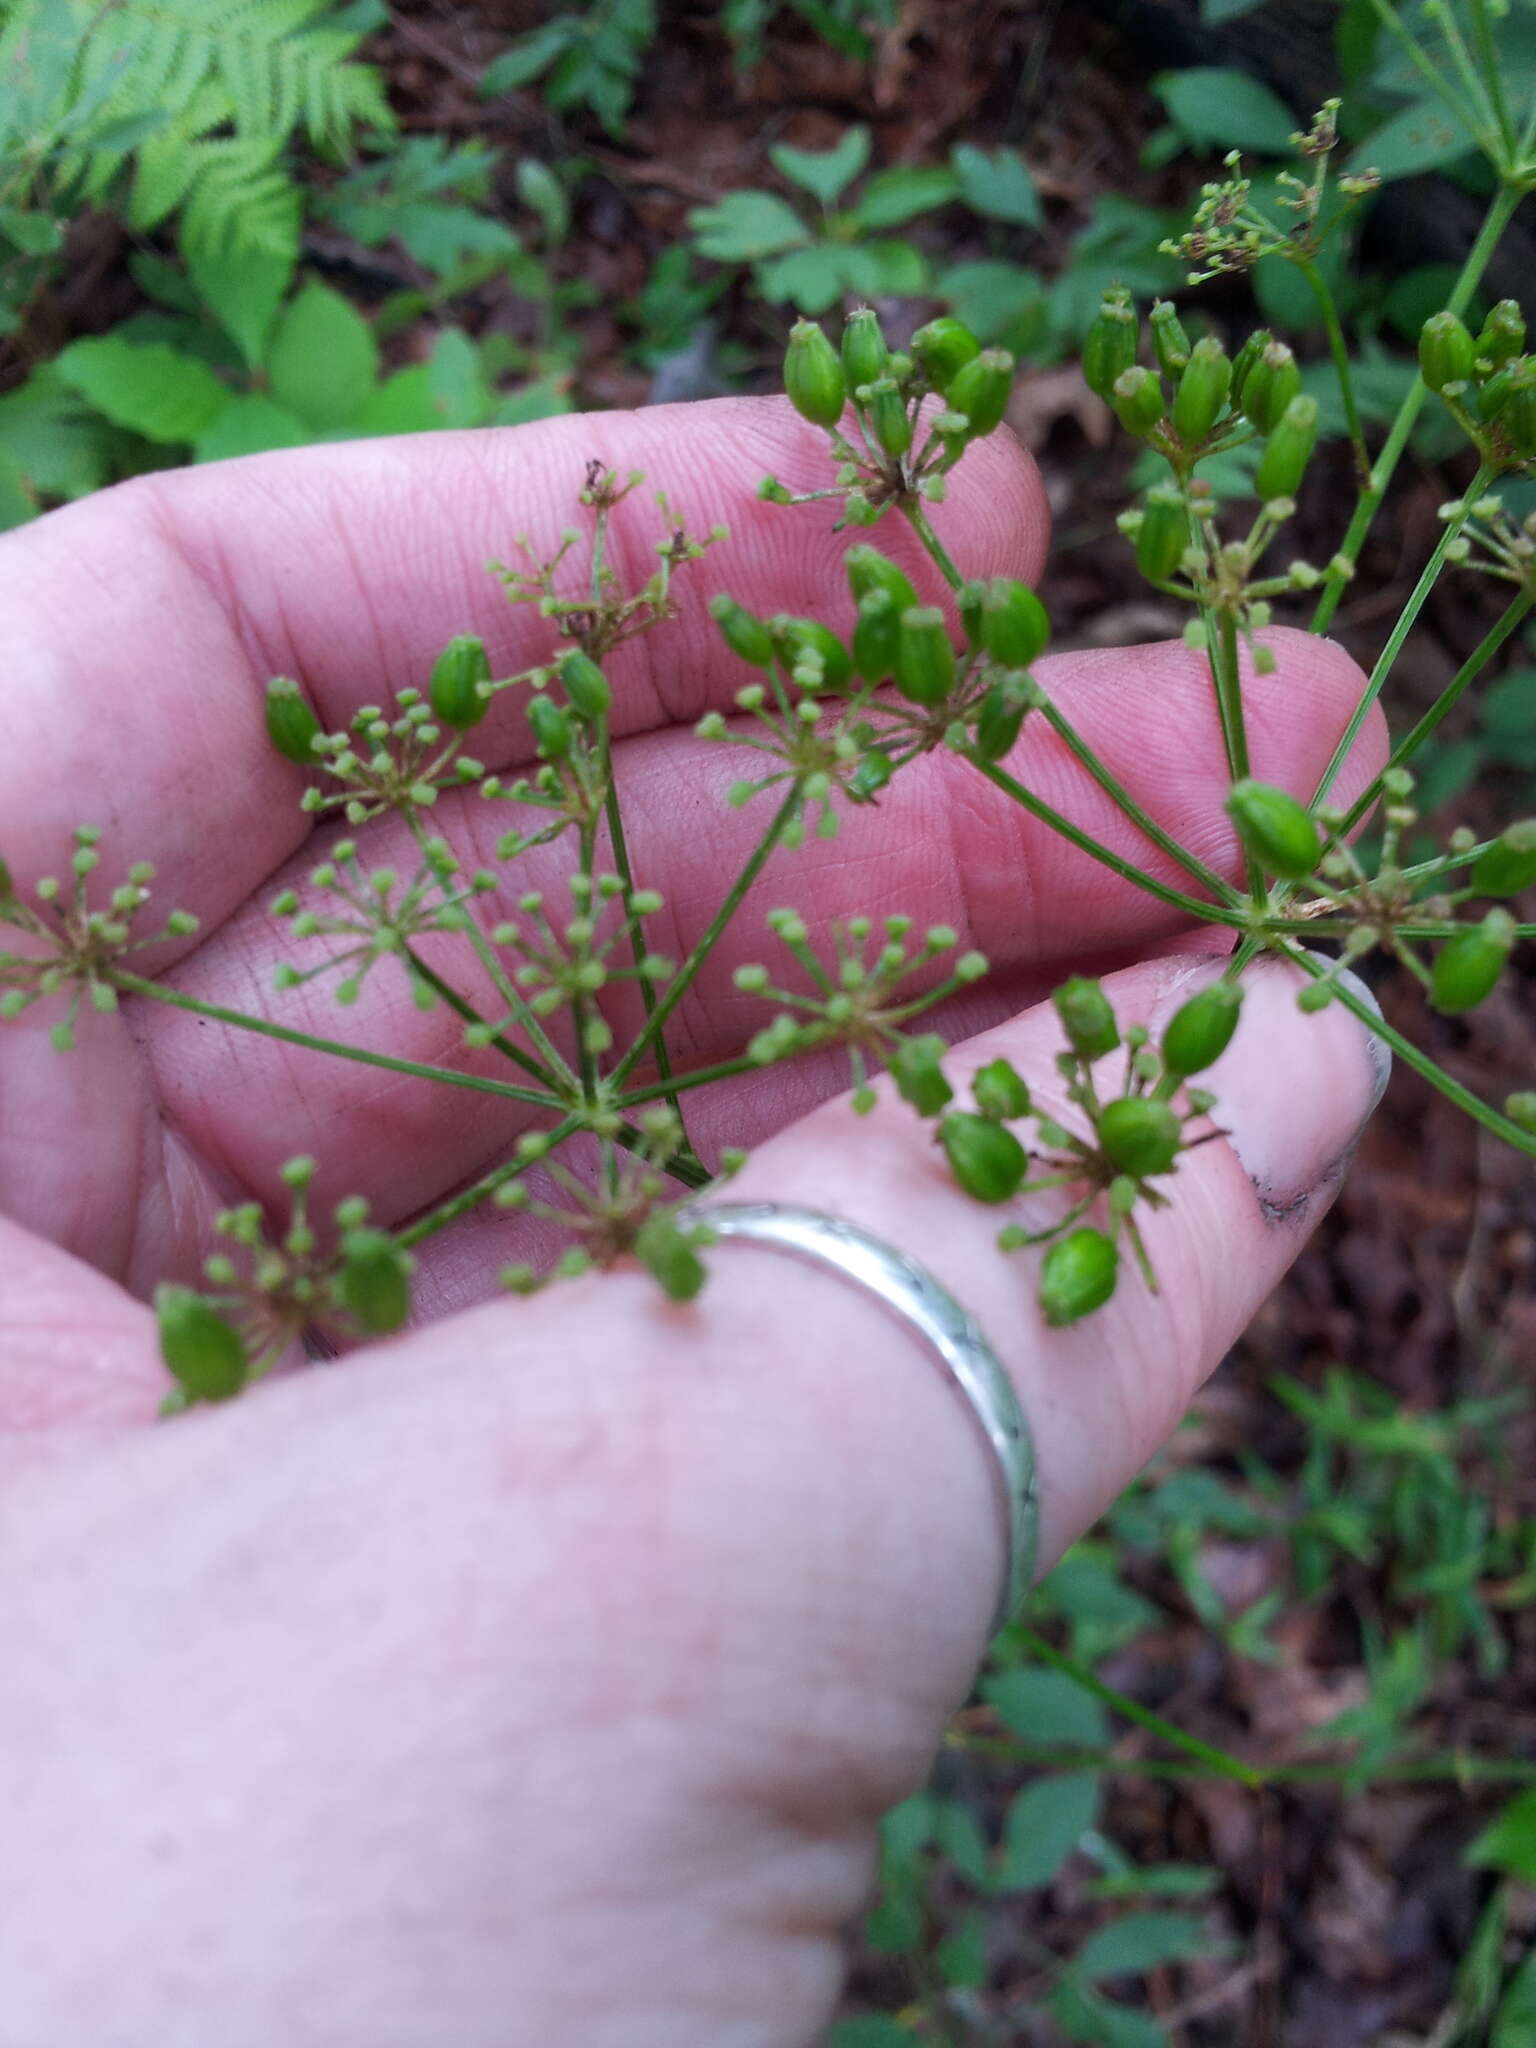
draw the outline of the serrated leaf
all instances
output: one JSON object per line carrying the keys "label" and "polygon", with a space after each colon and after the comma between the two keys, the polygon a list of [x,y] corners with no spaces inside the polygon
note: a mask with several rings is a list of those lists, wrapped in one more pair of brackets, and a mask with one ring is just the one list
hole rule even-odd
{"label": "serrated leaf", "polygon": [[1187,141],[1197,150],[1240,148],[1248,153],[1286,155],[1291,151],[1290,137],[1297,129],[1297,119],[1270,89],[1246,73],[1230,67],[1195,67],[1163,73],[1152,80],[1152,88]]}
{"label": "serrated leaf", "polygon": [[1086,1939],[1074,1960],[1079,1973],[1092,1980],[1143,1973],[1165,1963],[1182,1960],[1198,1954],[1208,1946],[1204,1923],[1196,1915],[1167,1911],[1152,1911],[1132,1914],[1096,1930]]}
{"label": "serrated leaf", "polygon": [[825,151],[806,151],[782,143],[769,148],[770,159],[785,178],[807,190],[827,208],[834,206],[843,192],[866,167],[870,153],[869,129],[861,124],[850,127],[835,146]]}
{"label": "serrated leaf", "polygon": [[983,1696],[1010,1729],[1033,1745],[1056,1745],[1100,1750],[1110,1742],[1109,1720],[1101,1703],[1064,1673],[1041,1668],[1025,1668],[1003,1673],[983,1683]]}
{"label": "serrated leaf", "polygon": [[376,342],[369,326],[346,300],[329,288],[313,282],[306,285],[284,312],[270,349],[268,365],[271,392],[275,399],[318,431],[331,431],[348,426],[374,388],[378,367]]}
{"label": "serrated leaf", "polygon": [[805,245],[811,239],[810,230],[788,203],[776,195],[752,188],[731,192],[715,205],[692,209],[687,217],[701,255],[720,262],[751,262]]}
{"label": "serrated leaf", "polygon": [[236,343],[248,367],[255,370],[262,364],[279,308],[290,287],[295,266],[292,258],[267,252],[197,244],[186,249],[186,266],[199,296]]}
{"label": "serrated leaf", "polygon": [[1050,1883],[1095,1820],[1100,1792],[1098,1777],[1087,1772],[1040,1779],[1026,1786],[1012,1801],[1004,1828],[1001,1859],[991,1874],[992,1889],[1008,1891],[1032,1889]]}
{"label": "serrated leaf", "polygon": [[1032,226],[1042,225],[1043,211],[1030,171],[1017,150],[1002,146],[990,151],[969,144],[957,144],[951,152],[951,162],[959,180],[962,197],[973,210],[989,218]]}
{"label": "serrated leaf", "polygon": [[960,193],[960,180],[952,168],[942,165],[895,167],[875,175],[867,183],[852,210],[860,227],[877,230],[896,226],[953,201]]}
{"label": "serrated leaf", "polygon": [[1465,1861],[1474,1866],[1497,1868],[1527,1883],[1536,1883],[1536,1787],[1517,1795],[1465,1851]]}
{"label": "serrated leaf", "polygon": [[57,358],[54,366],[58,375],[111,422],[166,446],[195,442],[229,401],[230,393],[202,362],[161,343],[138,344],[109,335],[75,342]]}
{"label": "serrated leaf", "polygon": [[263,452],[306,445],[313,437],[299,418],[259,393],[234,397],[195,443],[194,458],[199,464]]}

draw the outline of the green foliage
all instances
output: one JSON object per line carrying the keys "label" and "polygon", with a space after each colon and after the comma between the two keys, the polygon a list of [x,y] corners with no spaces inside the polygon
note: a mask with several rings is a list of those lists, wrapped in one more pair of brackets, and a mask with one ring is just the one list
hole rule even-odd
{"label": "green foliage", "polygon": [[656,0],[590,0],[583,12],[566,11],[518,38],[486,69],[479,88],[486,97],[519,90],[540,82],[545,102],[560,114],[588,110],[614,135],[622,133],[646,50],[657,30]]}
{"label": "green foliage", "polygon": [[484,210],[490,198],[496,157],[482,142],[451,144],[442,136],[409,136],[383,155],[352,170],[334,186],[316,193],[312,203],[316,218],[330,222],[366,247],[376,248],[391,240],[398,242],[421,267],[441,281],[479,259],[507,257],[519,249],[518,237],[504,221]]}

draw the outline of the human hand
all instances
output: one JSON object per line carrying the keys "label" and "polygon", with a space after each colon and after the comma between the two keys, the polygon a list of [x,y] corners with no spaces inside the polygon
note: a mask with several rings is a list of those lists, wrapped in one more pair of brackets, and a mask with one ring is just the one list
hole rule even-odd
{"label": "human hand", "polygon": [[[0,1039],[0,1555],[0,1630],[13,1652],[0,1685],[1,1895],[23,1901],[0,1932],[4,2048],[438,2044],[793,2044],[811,2039],[836,1994],[839,1930],[861,1897],[877,1815],[913,1786],[977,1662],[1001,1564],[995,1502],[972,1426],[925,1353],[847,1285],[766,1252],[721,1247],[700,1302],[677,1310],[630,1272],[467,1311],[526,1224],[470,1220],[424,1245],[420,1293],[439,1318],[332,1371],[294,1376],[163,1430],[146,1429],[166,1384],[142,1296],[158,1277],[195,1274],[212,1213],[237,1195],[276,1202],[281,1162],[302,1151],[388,1223],[410,1216],[507,1151],[518,1114],[129,1003],[60,1057],[28,1019]],[[821,439],[779,405],[733,402],[482,435],[332,448],[142,481],[46,519],[0,546],[10,743],[0,768],[4,853],[19,884],[60,866],[81,816],[203,921],[173,974],[207,999],[265,1011],[278,946],[261,905],[305,858],[298,781],[262,738],[266,676],[299,675],[328,725],[422,675],[450,633],[480,631],[501,674],[542,654],[478,567],[516,528],[557,528],[589,455],[682,490],[694,521],[732,525],[728,583],[746,602],[839,618],[838,551],[822,523],[756,503],[757,475],[817,476]],[[1148,1235],[1161,1295],[1130,1278],[1091,1323],[1046,1333],[1025,1270],[994,1251],[995,1217],[959,1195],[900,1105],[852,1118],[831,1067],[783,1069],[689,1105],[699,1143],[767,1140],[732,1192],[835,1210],[921,1257],[976,1314],[1013,1373],[1038,1442],[1047,1561],[1089,1521],[1154,1448],[1320,1216],[1379,1079],[1365,1034],[1339,1007],[1303,1018],[1284,970],[1260,970],[1215,1086],[1229,1137],[1191,1152]],[[682,1013],[690,1061],[709,1062],[752,1027],[730,973],[757,952],[762,908],[788,894],[818,922],[885,905],[955,926],[1001,973],[949,1020],[957,1078],[1001,1053],[1049,1089],[1058,1026],[1030,1004],[1074,968],[1113,969],[1117,1008],[1153,1022],[1209,973],[1169,915],[931,756],[844,836],[776,862]],[[619,765],[637,872],[663,890],[684,947],[757,832],[718,801],[733,765],[689,730],[739,685],[700,606],[613,669]],[[1057,657],[1040,670],[1108,761],[1185,843],[1234,874],[1220,739],[1199,660],[1171,646]],[[1255,773],[1301,791],[1316,779],[1353,705],[1360,678],[1330,644],[1278,635],[1279,670],[1249,685]],[[977,573],[1037,574],[1046,530],[1039,482],[1017,450],[981,443],[942,528]],[[358,1012],[359,1034],[413,1059],[460,1059],[456,1023],[379,983]],[[1047,736],[1026,727],[1014,772],[1139,860],[1124,824]],[[496,767],[516,757],[522,722],[493,712],[475,746]],[[1340,787],[1347,798],[1380,763],[1373,723]],[[450,840],[487,828],[470,797],[440,816]]]}

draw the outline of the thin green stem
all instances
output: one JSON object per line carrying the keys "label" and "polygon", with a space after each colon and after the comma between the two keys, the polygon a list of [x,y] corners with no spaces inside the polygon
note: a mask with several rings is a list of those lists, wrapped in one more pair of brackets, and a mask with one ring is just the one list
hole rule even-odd
{"label": "thin green stem", "polygon": [[748,1073],[761,1070],[760,1064],[745,1054],[702,1068],[677,1072],[666,1079],[623,1090],[616,1097],[616,1107],[626,1111],[635,1109],[658,1099],[671,1100],[672,1092],[683,1093]]}
{"label": "thin green stem", "polygon": [[952,589],[958,591],[964,581],[960,572],[934,530],[921,503],[914,499],[902,498],[900,509],[933,561]]}
{"label": "thin green stem", "polygon": [[[556,1048],[549,1046],[549,1051],[558,1068],[558,1075],[550,1075],[520,1047],[499,1031],[489,1041],[491,1048],[543,1081],[550,1092],[545,1099],[556,1107],[561,1105],[560,1082],[575,1084],[570,1068]],[[485,1020],[466,997],[425,962],[408,944],[403,950],[403,956],[414,974],[467,1024],[483,1024]],[[539,1038],[549,1044],[540,1028]]]}
{"label": "thin green stem", "polygon": [[1473,104],[1463,102],[1452,88],[1443,68],[1436,66],[1417,40],[1405,26],[1388,0],[1372,0],[1375,12],[1434,93],[1456,117],[1472,136],[1480,141],[1481,111]]}
{"label": "thin green stem", "polygon": [[[409,1250],[471,1211],[507,1184],[531,1169],[536,1161],[517,1158],[491,1171],[415,1220],[396,1234],[396,1242]],[[580,1119],[571,1115],[546,1133],[551,1150],[580,1128]]]}

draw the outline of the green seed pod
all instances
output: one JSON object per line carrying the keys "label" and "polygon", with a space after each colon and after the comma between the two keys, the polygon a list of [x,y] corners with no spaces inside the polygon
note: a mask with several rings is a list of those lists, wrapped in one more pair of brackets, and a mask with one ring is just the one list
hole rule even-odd
{"label": "green seed pod", "polygon": [[1249,336],[1233,359],[1233,371],[1230,397],[1233,407],[1240,410],[1249,375],[1274,337],[1268,329],[1259,329]]}
{"label": "green seed pod", "polygon": [[697,1248],[672,1214],[658,1213],[647,1218],[636,1235],[633,1248],[636,1257],[648,1270],[670,1300],[682,1302],[696,1298],[705,1283],[707,1272]]}
{"label": "green seed pod", "polygon": [[1024,719],[1033,702],[1033,695],[1023,677],[1011,675],[1001,678],[989,688],[982,701],[975,728],[976,749],[986,761],[1000,762],[1011,752],[1018,739]]}
{"label": "green seed pod", "polygon": [[349,1233],[344,1240],[337,1293],[361,1331],[369,1335],[386,1335],[403,1327],[411,1308],[411,1276],[413,1260],[387,1232],[364,1227]]}
{"label": "green seed pod", "polygon": [[866,681],[881,681],[894,673],[900,636],[900,613],[889,591],[875,588],[861,598],[852,643],[853,667]]}
{"label": "green seed pod", "polygon": [[891,756],[883,749],[872,746],[863,754],[853,772],[844,785],[846,795],[851,801],[862,803],[872,802],[891,781],[895,772],[895,764]]}
{"label": "green seed pod", "polygon": [[1080,1226],[1050,1247],[1042,1264],[1038,1299],[1047,1325],[1053,1328],[1068,1326],[1103,1306],[1113,1295],[1117,1280],[1119,1257],[1117,1248],[1109,1236],[1090,1226]]}
{"label": "green seed pod", "polygon": [[1437,393],[1443,391],[1446,385],[1464,383],[1471,378],[1476,354],[1473,338],[1464,322],[1452,312],[1442,310],[1426,320],[1421,330],[1418,347],[1420,372],[1427,387]]}
{"label": "green seed pod", "polygon": [[710,601],[709,610],[729,649],[756,667],[768,668],[773,658],[774,646],[767,626],[726,593],[720,593]]}
{"label": "green seed pod", "polygon": [[475,635],[459,635],[449,642],[437,659],[430,678],[429,697],[433,712],[443,724],[458,730],[468,729],[480,721],[488,710],[488,699],[480,694],[479,685],[491,679],[491,669],[484,642]]}
{"label": "green seed pod", "polygon": [[1154,302],[1149,315],[1155,354],[1163,374],[1175,382],[1191,358],[1191,345],[1176,308],[1171,302],[1159,300]]}
{"label": "green seed pod", "polygon": [[1300,485],[1315,446],[1318,434],[1318,407],[1315,398],[1302,396],[1291,400],[1267,441],[1257,472],[1256,487],[1260,499],[1265,502],[1281,498],[1293,498]]}
{"label": "green seed pod", "polygon": [[839,357],[819,324],[808,320],[800,320],[792,327],[784,368],[784,388],[795,410],[810,423],[825,427],[835,426],[843,413],[847,386]]}
{"label": "green seed pod", "polygon": [[900,457],[910,448],[913,436],[912,422],[898,385],[893,378],[881,378],[859,392],[860,403],[866,408],[872,433],[877,444],[887,456]]}
{"label": "green seed pod", "polygon": [[1168,1104],[1145,1097],[1129,1096],[1109,1102],[1100,1113],[1097,1125],[1098,1141],[1110,1160],[1122,1171],[1140,1179],[1167,1172],[1177,1158],[1181,1135],[1180,1119]]}
{"label": "green seed pod", "polygon": [[1015,579],[999,577],[987,584],[981,607],[981,645],[995,661],[1010,669],[1027,669],[1039,658],[1049,641],[1051,629],[1050,618],[1041,600],[1029,586]]}
{"label": "green seed pod", "polygon": [[1027,1154],[1017,1138],[1002,1125],[978,1114],[958,1110],[945,1116],[939,1126],[939,1136],[954,1176],[962,1189],[980,1201],[995,1204],[1006,1202],[1017,1192],[1027,1174]]}
{"label": "green seed pod", "polygon": [[1512,299],[1505,299],[1496,303],[1490,312],[1475,345],[1477,358],[1493,365],[1496,369],[1512,361],[1523,353],[1526,339],[1526,324],[1518,302]]}
{"label": "green seed pod", "polygon": [[606,714],[611,705],[611,691],[600,665],[582,650],[572,650],[562,659],[559,671],[571,707],[583,720],[594,721]]}
{"label": "green seed pod", "polygon": [[1214,982],[1183,1004],[1170,1020],[1162,1037],[1161,1050],[1164,1072],[1181,1080],[1208,1068],[1223,1054],[1235,1033],[1244,994],[1238,982],[1224,979]]}
{"label": "green seed pod", "polygon": [[998,1122],[1016,1120],[1028,1115],[1031,1105],[1031,1094],[1026,1082],[1006,1059],[999,1058],[982,1067],[973,1078],[972,1091],[978,1110],[990,1120]]}
{"label": "green seed pod", "polygon": [[1286,343],[1270,340],[1250,370],[1243,387],[1242,412],[1262,434],[1270,434],[1280,422],[1291,402],[1301,394],[1301,373],[1293,352]]}
{"label": "green seed pod", "polygon": [[841,359],[848,389],[857,391],[860,386],[874,383],[888,374],[890,353],[884,338],[878,314],[868,306],[856,309],[845,323],[841,343]]}
{"label": "green seed pod", "polygon": [[918,598],[910,579],[897,564],[869,543],[859,543],[847,550],[845,566],[855,601],[862,600],[871,590],[882,589],[890,594],[898,613],[918,604]]}
{"label": "green seed pod", "polygon": [[1208,336],[1196,343],[1180,376],[1174,399],[1172,415],[1174,427],[1187,448],[1199,446],[1209,435],[1225,405],[1232,378],[1232,364],[1218,339]]}
{"label": "green seed pod", "polygon": [[1082,355],[1082,368],[1085,381],[1094,393],[1107,401],[1119,376],[1135,363],[1139,334],[1139,323],[1128,292],[1120,289],[1107,294],[1084,340]]}
{"label": "green seed pod", "polygon": [[1502,427],[1515,453],[1526,461],[1536,456],[1536,363],[1515,368],[1510,374],[1510,384],[1501,417]]}
{"label": "green seed pod", "polygon": [[573,738],[569,714],[546,695],[536,693],[527,706],[527,721],[539,752],[549,761],[562,760],[570,754]]}
{"label": "green seed pod", "polygon": [[943,702],[953,688],[957,661],[942,612],[937,607],[912,607],[901,614],[894,677],[900,693],[914,703],[930,707]]}
{"label": "green seed pod", "polygon": [[941,316],[919,328],[912,338],[910,351],[934,390],[947,396],[954,378],[965,365],[977,358],[981,351],[978,339],[964,324],[950,316]]}
{"label": "green seed pod", "polygon": [[1321,855],[1321,841],[1317,825],[1304,805],[1286,791],[1248,778],[1233,784],[1225,806],[1245,847],[1267,871],[1283,879],[1300,880],[1314,873]]}
{"label": "green seed pod", "polygon": [[1461,930],[1445,942],[1436,957],[1431,972],[1429,1000],[1433,1008],[1446,1015],[1460,1014],[1477,1006],[1491,993],[1502,973],[1514,942],[1514,920],[1503,909],[1490,910],[1478,926]]}
{"label": "green seed pod", "polygon": [[186,1401],[217,1401],[229,1399],[240,1391],[249,1376],[249,1362],[243,1338],[209,1300],[186,1287],[162,1283],[156,1290],[155,1301],[161,1356]]}
{"label": "green seed pod", "polygon": [[1147,438],[1164,420],[1166,409],[1165,393],[1160,378],[1152,371],[1140,366],[1134,366],[1119,377],[1112,388],[1111,401],[1122,426],[1138,438]]}
{"label": "green seed pod", "polygon": [[1057,988],[1051,999],[1064,1028],[1071,1050],[1082,1059],[1096,1059],[1114,1050],[1120,1044],[1120,1035],[1112,1007],[1099,981],[1075,976]]}
{"label": "green seed pod", "polygon": [[948,1048],[946,1042],[936,1034],[902,1040],[890,1060],[890,1072],[901,1097],[922,1116],[937,1115],[953,1098],[953,1089],[942,1069],[942,1058]]}
{"label": "green seed pod", "polygon": [[1536,1135],[1536,1091],[1519,1091],[1506,1097],[1503,1107],[1505,1116],[1522,1130]]}
{"label": "green seed pod", "polygon": [[265,720],[268,738],[275,749],[286,758],[301,765],[313,767],[318,759],[311,742],[322,733],[318,720],[301,693],[298,683],[289,678],[279,677],[269,682],[266,695]]}
{"label": "green seed pod", "polygon": [[988,585],[983,580],[971,579],[961,585],[956,594],[956,608],[969,645],[973,648],[980,648],[983,622],[983,606]]}
{"label": "green seed pod", "polygon": [[987,349],[957,370],[946,393],[949,406],[968,420],[967,441],[986,437],[1002,422],[1012,388],[1015,365],[1015,358],[1005,350]]}
{"label": "green seed pod", "polygon": [[1136,562],[1143,575],[1153,582],[1165,582],[1176,573],[1190,541],[1189,518],[1178,489],[1170,484],[1159,484],[1148,491],[1135,539]]}
{"label": "green seed pod", "polygon": [[1475,894],[1491,897],[1513,897],[1536,884],[1536,818],[1514,822],[1485,850],[1472,867],[1468,883]]}
{"label": "green seed pod", "polygon": [[835,692],[844,688],[854,671],[851,655],[837,635],[819,621],[780,614],[768,622],[776,654],[785,667],[792,671],[802,656],[808,653],[820,658],[823,688]]}

